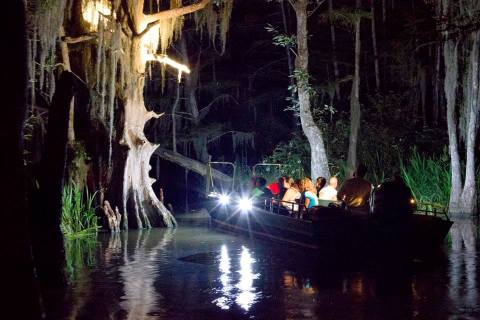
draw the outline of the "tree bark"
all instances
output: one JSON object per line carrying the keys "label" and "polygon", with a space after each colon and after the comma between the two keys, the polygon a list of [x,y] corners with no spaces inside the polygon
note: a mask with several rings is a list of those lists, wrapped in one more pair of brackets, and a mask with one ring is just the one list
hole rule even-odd
{"label": "tree bark", "polygon": [[350,126],[349,145],[347,162],[348,176],[352,176],[357,166],[357,152],[358,138],[360,126],[360,119],[361,115],[360,110],[359,94],[360,82],[360,64],[361,42],[360,38],[361,26],[361,18],[357,17],[355,21],[355,68],[350,100]]}
{"label": "tree bark", "polygon": [[[444,86],[447,103],[447,119],[452,175],[452,187],[449,205],[449,212],[454,222],[452,229],[452,245],[453,249],[459,249],[464,245],[467,250],[475,250],[475,229],[472,221],[473,215],[476,211],[477,200],[475,168],[475,149],[478,126],[478,119],[480,111],[479,78],[480,78],[479,61],[480,31],[471,31],[470,36],[460,39],[450,39],[448,31],[445,27],[444,36],[445,40],[444,47],[445,81]],[[458,87],[459,60],[463,60],[466,76],[462,79],[466,82],[460,88],[462,92],[460,103],[464,105],[458,113],[466,120],[460,129],[466,134],[464,138],[466,155],[465,179],[462,187],[461,163],[458,143],[456,111],[456,103],[460,100],[457,93]],[[451,4],[449,0],[442,0],[443,15],[456,17],[456,4]],[[459,57],[459,53],[465,56]]]}
{"label": "tree bark", "polygon": [[457,209],[462,187],[461,176],[460,157],[458,153],[457,123],[455,111],[456,103],[458,80],[458,43],[454,40],[449,40],[444,44],[445,76],[444,87],[447,104],[447,122],[449,141],[449,151],[451,160],[452,180],[452,190],[450,196],[450,202],[449,207],[451,213],[458,210]]}
{"label": "tree bark", "polygon": [[[74,121],[74,116],[75,112],[74,107],[74,98],[72,98],[72,100],[70,104],[69,117],[68,138],[68,142],[72,144],[75,140]],[[68,45],[65,41],[60,41],[60,46],[64,70],[71,72],[71,68],[70,61]],[[59,30],[60,38],[62,38],[65,36],[65,31],[63,26]]]}
{"label": "tree bark", "polygon": [[309,93],[308,88],[308,60],[309,56],[308,47],[307,16],[307,10],[308,0],[296,0],[293,4],[297,20],[297,55],[295,61],[296,72],[302,75],[302,78],[307,78],[302,80],[297,76],[298,95],[300,112],[300,118],[303,131],[307,138],[311,149],[311,177],[315,178],[320,176],[325,177],[330,177],[327,157],[323,139],[323,135],[320,129],[314,121],[311,110]]}

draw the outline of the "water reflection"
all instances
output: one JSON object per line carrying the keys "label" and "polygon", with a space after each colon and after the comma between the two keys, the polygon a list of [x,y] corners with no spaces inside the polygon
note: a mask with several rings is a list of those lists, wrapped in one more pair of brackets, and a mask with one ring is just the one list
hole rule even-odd
{"label": "water reflection", "polygon": [[239,290],[236,301],[238,305],[246,311],[248,311],[255,301],[258,295],[258,294],[253,286],[253,280],[258,278],[260,274],[253,274],[252,266],[255,261],[252,257],[247,247],[242,246],[242,250],[240,258],[240,270],[238,271],[240,274],[240,280],[237,286]]}
{"label": "water reflection", "polygon": [[[69,245],[68,250],[75,271],[65,300],[58,303],[59,310],[52,319],[232,319],[319,319],[480,319],[480,297],[478,293],[479,270],[476,253],[452,251],[438,261],[401,264],[394,262],[379,265],[377,262],[362,266],[354,259],[344,263],[329,262],[321,256],[315,260],[303,252],[269,243],[255,242],[215,232],[206,228],[180,227],[173,233],[168,230],[153,230],[145,232],[126,232],[111,236],[100,234],[96,247]],[[82,257],[85,262],[74,263],[76,257]],[[85,252],[75,248],[89,248]],[[93,260],[94,266],[88,267]]]}
{"label": "water reflection", "polygon": [[[172,230],[169,229],[164,231],[164,236],[159,240],[150,241],[151,230],[136,232],[132,234],[128,233],[124,240],[124,264],[119,269],[124,289],[124,294],[121,299],[120,305],[127,313],[126,319],[151,319],[150,314],[158,309],[158,303],[162,298],[155,288],[154,285],[158,271],[154,263],[160,260],[161,251],[171,239],[173,234]],[[129,244],[135,244],[134,248],[129,248]]]}
{"label": "water reflection", "polygon": [[226,245],[222,245],[221,250],[219,265],[220,274],[221,290],[222,296],[213,302],[222,309],[227,310],[230,308],[231,302],[232,301],[228,298],[232,295],[231,291],[234,287],[231,285],[230,272],[230,260],[227,249]]}
{"label": "water reflection", "polygon": [[[231,272],[231,262],[226,245],[222,245],[219,260],[219,272],[220,270],[219,280],[221,287],[220,291],[221,296],[213,300],[213,303],[222,309],[227,310],[232,306],[234,302],[242,309],[245,311],[249,311],[260,295],[260,294],[254,286],[254,280],[259,278],[259,274],[253,272],[253,266],[255,260],[247,247],[242,246],[239,261],[239,270],[236,272],[237,276]],[[233,285],[236,280],[237,284]]]}
{"label": "water reflection", "polygon": [[477,269],[476,262],[477,258],[475,253],[471,252],[460,252],[456,251],[451,253],[449,258],[450,262],[449,277],[450,278],[449,285],[449,297],[456,307],[460,310],[470,310],[478,308],[479,301],[477,283]]}

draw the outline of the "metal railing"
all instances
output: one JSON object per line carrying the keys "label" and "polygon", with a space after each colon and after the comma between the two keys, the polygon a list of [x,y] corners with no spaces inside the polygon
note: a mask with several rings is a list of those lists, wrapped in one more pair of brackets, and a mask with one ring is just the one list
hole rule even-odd
{"label": "metal railing", "polygon": [[439,203],[423,202],[418,202],[417,205],[416,212],[424,214],[424,215],[437,217],[438,216],[444,216],[446,220],[450,220],[449,216],[448,215],[448,207],[437,204]]}

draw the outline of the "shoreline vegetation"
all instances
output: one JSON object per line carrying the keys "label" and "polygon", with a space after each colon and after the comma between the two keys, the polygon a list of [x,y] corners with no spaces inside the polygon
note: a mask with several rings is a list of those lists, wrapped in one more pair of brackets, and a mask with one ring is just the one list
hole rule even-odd
{"label": "shoreline vegetation", "polygon": [[90,237],[96,234],[100,228],[95,210],[95,199],[97,192],[92,194],[88,192],[87,188],[83,188],[74,183],[66,184],[63,191],[62,204],[61,229],[66,239],[76,239],[86,237]]}

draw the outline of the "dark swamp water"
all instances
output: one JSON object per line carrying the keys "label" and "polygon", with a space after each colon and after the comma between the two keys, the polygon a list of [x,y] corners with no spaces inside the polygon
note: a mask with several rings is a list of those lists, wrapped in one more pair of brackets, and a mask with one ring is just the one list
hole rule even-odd
{"label": "dark swamp water", "polygon": [[176,230],[129,231],[115,236],[100,234],[96,243],[76,243],[68,245],[70,284],[65,295],[52,311],[56,319],[480,319],[479,274],[476,254],[452,251],[447,248],[435,258],[386,263],[351,257],[317,257],[310,252],[273,243],[249,239],[219,232],[203,224],[182,223]]}

